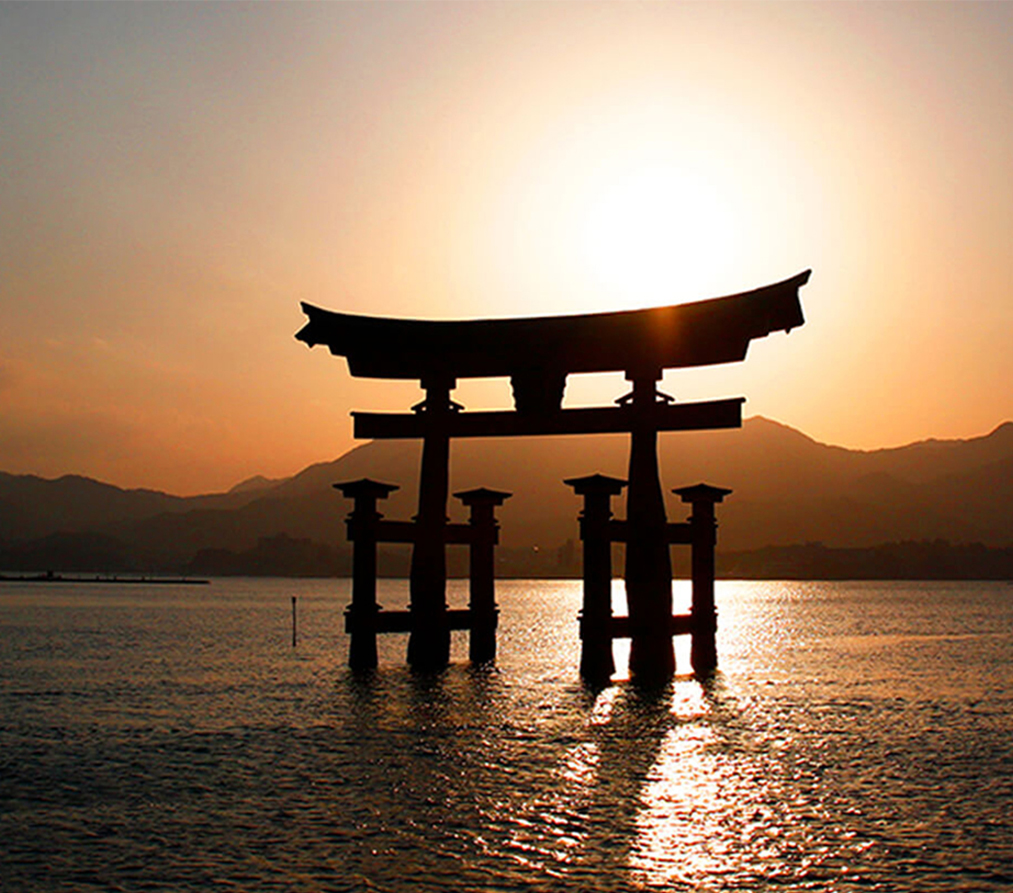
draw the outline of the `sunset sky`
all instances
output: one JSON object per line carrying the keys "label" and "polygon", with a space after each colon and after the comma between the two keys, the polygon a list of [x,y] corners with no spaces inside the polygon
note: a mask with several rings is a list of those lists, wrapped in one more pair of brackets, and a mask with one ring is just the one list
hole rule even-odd
{"label": "sunset sky", "polygon": [[[745,414],[775,418],[825,442],[861,448],[985,434],[1013,412],[1013,4],[564,4],[492,3],[386,4],[0,4],[0,470],[54,477],[69,472],[184,494],[225,489],[250,475],[285,476],[351,448],[351,409],[405,409],[421,397],[417,385],[350,379],[344,361],[292,338],[304,321],[299,301],[350,312],[426,318],[461,318],[602,311],[709,298],[814,270],[801,294],[807,325],[754,343],[745,364],[667,373],[663,388],[682,400],[746,395]],[[608,404],[627,389],[620,376],[570,378],[568,404]],[[454,393],[469,409],[508,405],[509,384],[472,382]]]}

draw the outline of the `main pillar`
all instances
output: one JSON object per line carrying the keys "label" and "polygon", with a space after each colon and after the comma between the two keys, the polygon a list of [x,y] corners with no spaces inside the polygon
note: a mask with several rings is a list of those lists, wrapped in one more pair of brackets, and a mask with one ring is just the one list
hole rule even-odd
{"label": "main pillar", "polygon": [[334,488],[340,490],[345,497],[353,499],[353,510],[346,521],[348,537],[353,543],[353,575],[351,604],[346,611],[346,631],[350,634],[349,665],[354,669],[371,669],[377,667],[377,616],[379,609],[376,599],[377,555],[377,526],[382,516],[376,509],[377,500],[386,498],[399,487],[365,479],[333,484]]}
{"label": "main pillar", "polygon": [[691,622],[691,661],[694,673],[698,676],[710,675],[717,667],[716,633],[717,617],[714,595],[716,528],[714,505],[733,491],[704,484],[699,484],[672,490],[685,502],[691,504],[692,512],[690,519],[692,556],[691,561],[692,593]]}
{"label": "main pillar", "polygon": [[419,509],[415,518],[417,532],[412,553],[410,572],[410,609],[412,620],[408,649],[408,663],[423,672],[444,669],[449,662],[450,638],[445,592],[446,588],[446,562],[445,553],[449,475],[449,438],[448,421],[456,406],[450,399],[450,392],[457,382],[451,377],[433,377],[423,381],[427,397],[416,409],[425,419],[419,488]]}
{"label": "main pillar", "polygon": [[581,651],[580,674],[590,684],[606,684],[615,670],[612,643],[611,583],[612,577],[610,522],[612,496],[620,494],[627,481],[596,474],[587,477],[568,479],[563,482],[584,498],[584,506],[580,518],[580,533],[583,549],[583,602],[580,620]]}
{"label": "main pillar", "polygon": [[495,547],[498,541],[498,528],[493,510],[513,494],[482,488],[478,488],[454,494],[470,509],[469,523],[471,530],[469,549],[469,611],[470,615],[469,658],[474,663],[486,663],[496,659],[496,630],[498,623],[498,610],[495,600],[495,576],[494,557]]}
{"label": "main pillar", "polygon": [[655,384],[661,373],[656,370],[645,373],[627,374],[633,385],[629,409],[632,414],[627,511],[628,531],[625,578],[629,612],[631,643],[629,664],[631,676],[649,684],[670,678],[676,670],[671,630],[672,603],[671,582],[672,576],[665,509],[658,468],[656,407],[659,397]]}

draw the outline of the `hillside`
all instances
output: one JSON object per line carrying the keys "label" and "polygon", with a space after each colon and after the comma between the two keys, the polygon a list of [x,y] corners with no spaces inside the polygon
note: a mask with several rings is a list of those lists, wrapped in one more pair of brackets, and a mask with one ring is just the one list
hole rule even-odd
{"label": "hillside", "polygon": [[[899,541],[943,540],[1003,547],[1013,544],[1013,424],[1005,423],[986,436],[967,440],[925,441],[894,449],[859,451],[821,444],[787,426],[756,416],[738,430],[668,434],[661,436],[659,454],[665,491],[702,480],[735,490],[720,510],[720,549],[731,552],[819,541],[834,548],[858,548]],[[49,559],[56,565],[62,551],[73,551],[77,565],[88,562],[81,537],[99,535],[106,560],[118,543],[125,564],[145,569],[184,567],[202,550],[248,551],[278,534],[342,550],[344,541],[343,519],[350,507],[330,484],[366,476],[401,486],[381,508],[388,518],[409,518],[414,514],[420,445],[410,440],[366,443],[334,461],[314,465],[283,481],[253,479],[224,494],[185,498],[143,490],[130,491],[72,476],[50,481],[28,476],[0,475],[0,537],[2,566],[12,568]],[[500,512],[504,550],[551,552],[577,536],[578,500],[562,479],[597,472],[625,477],[628,443],[622,434],[596,437],[464,440],[452,444],[451,491],[486,486],[514,493]],[[673,521],[685,517],[686,507],[669,495],[668,512]],[[464,510],[451,498],[451,517],[464,521]],[[344,560],[333,556],[320,566],[337,568]],[[615,512],[622,517],[625,508],[619,499]],[[296,561],[289,545],[287,562]]]}

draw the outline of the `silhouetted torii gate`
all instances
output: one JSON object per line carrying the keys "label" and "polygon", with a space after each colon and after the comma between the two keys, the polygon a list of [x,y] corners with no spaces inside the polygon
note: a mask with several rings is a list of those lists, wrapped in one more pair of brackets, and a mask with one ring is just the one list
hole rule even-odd
{"label": "silhouetted torii gate", "polygon": [[[404,320],[337,313],[302,303],[309,321],[295,336],[309,345],[325,344],[334,355],[346,357],[352,376],[418,380],[427,396],[407,414],[353,412],[355,438],[388,439],[423,438],[418,507],[410,571],[411,625],[408,661],[419,669],[440,669],[449,662],[450,628],[445,601],[449,443],[451,437],[520,436],[625,432],[631,434],[627,505],[626,580],[631,638],[630,672],[641,677],[667,677],[674,671],[669,535],[657,463],[657,432],[740,427],[742,398],[679,404],[656,390],[664,369],[743,361],[751,340],[804,324],[798,291],[809,279],[810,270],[789,279],[744,293],[692,303],[633,311],[554,317],[456,321]],[[623,371],[633,390],[612,408],[561,408],[567,374]],[[515,411],[467,412],[449,397],[459,378],[511,377]]]}

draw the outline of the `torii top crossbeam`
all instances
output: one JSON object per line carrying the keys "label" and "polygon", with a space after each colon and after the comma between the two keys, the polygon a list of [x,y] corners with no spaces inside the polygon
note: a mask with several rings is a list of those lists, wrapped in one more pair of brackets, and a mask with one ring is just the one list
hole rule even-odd
{"label": "torii top crossbeam", "polygon": [[457,321],[430,321],[373,317],[333,312],[302,303],[309,320],[295,337],[311,346],[324,343],[334,355],[346,356],[352,376],[426,381],[478,377],[513,377],[516,383],[535,375],[540,380],[574,373],[646,370],[709,365],[744,360],[750,340],[778,331],[787,331],[805,322],[797,291],[809,280],[809,270],[783,281],[743,293],[686,304],[631,311],[565,316]]}

